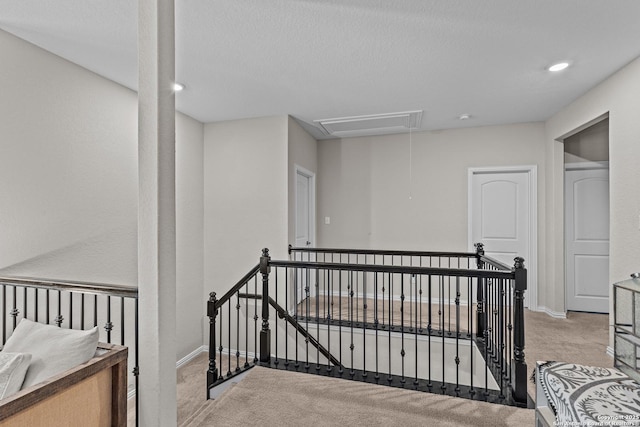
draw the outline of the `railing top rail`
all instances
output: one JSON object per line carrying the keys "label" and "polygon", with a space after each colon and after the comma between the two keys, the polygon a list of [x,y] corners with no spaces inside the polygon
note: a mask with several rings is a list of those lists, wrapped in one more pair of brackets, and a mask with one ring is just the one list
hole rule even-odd
{"label": "railing top rail", "polygon": [[289,248],[289,253],[294,252],[321,253],[351,254],[366,255],[412,256],[450,257],[469,258],[475,258],[477,254],[474,252],[465,252],[421,251],[391,250],[363,249],[328,248],[295,247],[291,246]]}
{"label": "railing top rail", "polygon": [[138,288],[134,286],[109,284],[101,283],[64,280],[58,280],[26,277],[14,276],[0,276],[0,285],[7,285],[19,287],[65,291],[83,293],[107,295],[121,297],[138,298]]}
{"label": "railing top rail", "polygon": [[467,277],[507,279],[514,279],[515,275],[513,271],[482,270],[476,269],[462,269],[450,268],[428,267],[405,266],[385,265],[359,264],[336,263],[303,261],[292,261],[270,260],[269,265],[275,267],[304,268],[322,270],[358,271],[369,272],[424,275]]}
{"label": "railing top rail", "polygon": [[482,261],[500,270],[504,270],[509,271],[513,268],[493,258],[483,255],[480,257],[480,261]]}
{"label": "railing top rail", "polygon": [[224,296],[217,300],[216,307],[217,308],[221,306],[228,300],[243,286],[255,275],[259,272],[260,266],[259,264],[254,267],[241,279],[228,291],[224,295]]}

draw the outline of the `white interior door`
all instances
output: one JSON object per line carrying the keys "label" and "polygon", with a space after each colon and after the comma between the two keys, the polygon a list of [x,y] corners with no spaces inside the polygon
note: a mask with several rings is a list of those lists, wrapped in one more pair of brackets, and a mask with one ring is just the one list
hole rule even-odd
{"label": "white interior door", "polygon": [[567,310],[609,313],[609,173],[608,168],[593,166],[589,168],[572,169],[569,165],[565,174],[565,202],[566,306]]}
{"label": "white interior door", "polygon": [[310,216],[311,212],[311,199],[310,195],[311,183],[311,177],[298,170],[296,174],[296,208],[295,245],[298,247],[302,247],[311,246],[312,242],[311,229],[311,220]]}
{"label": "white interior door", "polygon": [[[313,247],[315,239],[315,176],[313,173],[296,166],[296,179],[295,204],[296,208],[295,219],[295,245],[298,247]],[[315,273],[310,270],[299,270],[296,274],[296,301],[303,301],[306,297],[306,292],[305,288],[309,285],[309,295],[315,296],[315,286],[310,285],[312,281],[309,277]],[[303,259],[312,261],[316,260],[314,256],[309,254],[303,254]]]}
{"label": "white interior door", "polygon": [[529,307],[529,301],[531,297],[532,279],[532,271],[536,271],[535,261],[532,257],[531,240],[535,235],[533,226],[534,222],[531,213],[536,208],[532,205],[531,190],[531,171],[509,168],[503,171],[496,169],[485,171],[471,171],[470,178],[470,235],[471,243],[480,242],[484,244],[485,254],[500,261],[509,266],[513,266],[515,257],[519,256],[525,259],[525,266],[528,270],[528,290],[525,294],[525,306]]}

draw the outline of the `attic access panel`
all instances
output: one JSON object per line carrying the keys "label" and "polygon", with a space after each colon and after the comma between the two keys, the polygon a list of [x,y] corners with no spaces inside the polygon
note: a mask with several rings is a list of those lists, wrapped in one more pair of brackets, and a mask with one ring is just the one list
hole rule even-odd
{"label": "attic access panel", "polygon": [[369,115],[317,120],[314,122],[320,125],[321,130],[328,136],[344,137],[388,133],[396,133],[405,132],[419,127],[422,116],[422,111],[410,111],[404,112]]}

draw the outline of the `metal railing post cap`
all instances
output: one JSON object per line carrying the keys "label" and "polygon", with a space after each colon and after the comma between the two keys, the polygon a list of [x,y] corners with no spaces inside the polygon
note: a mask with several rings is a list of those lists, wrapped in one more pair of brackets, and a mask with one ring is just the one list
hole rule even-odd
{"label": "metal railing post cap", "polygon": [[260,272],[263,274],[269,274],[270,272],[270,267],[269,263],[271,258],[270,257],[268,248],[264,248],[262,251],[262,255],[260,258]]}
{"label": "metal railing post cap", "polygon": [[515,257],[514,260],[514,268],[517,269],[523,269],[524,267],[524,258],[520,257]]}
{"label": "metal railing post cap", "polygon": [[217,296],[216,292],[212,292],[208,295],[210,296],[209,301],[214,302],[217,300]]}
{"label": "metal railing post cap", "polygon": [[484,244],[480,242],[476,243],[475,242],[474,246],[476,249],[476,254],[480,256],[483,256],[484,254]]}

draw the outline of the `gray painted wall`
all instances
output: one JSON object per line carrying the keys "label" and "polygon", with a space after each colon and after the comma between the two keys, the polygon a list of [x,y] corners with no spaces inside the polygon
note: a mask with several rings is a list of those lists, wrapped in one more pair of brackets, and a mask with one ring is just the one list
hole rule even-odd
{"label": "gray painted wall", "polygon": [[[544,168],[544,125],[540,123],[521,124],[414,133],[409,148],[409,134],[318,141],[319,179],[318,238],[320,246],[392,249],[437,250],[465,251],[469,250],[467,225],[468,209],[467,175],[469,167],[479,167],[521,165],[538,165],[539,170]],[[330,225],[324,225],[324,216],[330,217]],[[544,191],[544,186],[539,182],[539,191]]]}
{"label": "gray painted wall", "polygon": [[[3,58],[0,68],[0,175],[0,213],[0,274],[137,285],[137,97],[134,92],[6,33],[0,30],[0,48]],[[178,113],[176,118],[177,264],[177,360],[202,345],[201,312],[192,309],[201,307],[203,259],[202,158],[203,124]]]}

